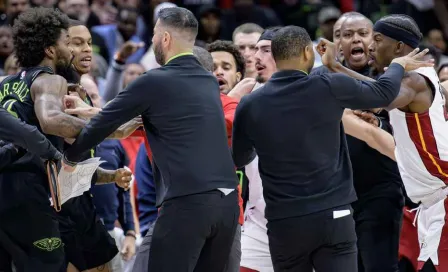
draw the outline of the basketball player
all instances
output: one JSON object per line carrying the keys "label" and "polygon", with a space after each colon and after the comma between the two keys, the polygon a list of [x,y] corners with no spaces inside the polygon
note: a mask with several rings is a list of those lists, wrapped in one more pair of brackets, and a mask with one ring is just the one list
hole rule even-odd
{"label": "basketball player", "polygon": [[[448,129],[448,115],[446,109],[446,92],[441,86],[434,68],[420,68],[412,72],[408,73],[402,82],[400,95],[388,106],[391,123],[394,129],[394,135],[396,146],[395,154],[403,181],[408,195],[414,203],[421,203],[417,212],[416,217],[420,247],[418,269],[430,269],[434,265],[440,271],[448,270],[448,240],[445,233],[448,227],[445,223],[447,202],[445,188],[448,181],[448,141],[445,133]],[[405,15],[392,15],[381,18],[374,26],[374,41],[369,47],[371,59],[370,63],[377,73],[381,74],[390,63],[393,58],[407,54],[417,47],[422,36],[417,25],[413,19]],[[324,61],[331,71],[342,72],[359,79],[372,80],[346,68],[329,58]],[[318,51],[323,52],[325,48],[335,50],[334,45],[325,40],[318,45]]]}
{"label": "basketball player", "polygon": [[[62,72],[70,67],[72,57],[71,50],[68,46],[70,42],[67,30],[68,26],[68,18],[59,12],[52,9],[42,8],[34,8],[23,13],[14,24],[14,42],[19,63],[24,69],[18,75],[9,77],[1,83],[2,95],[2,106],[12,114],[28,124],[36,126],[61,151],[64,138],[72,138],[85,126],[85,121],[68,115],[63,112],[62,98],[67,92],[67,81],[54,73]],[[26,153],[22,158],[11,165],[0,174],[1,211],[0,242],[2,246],[13,260],[18,271],[59,271],[64,259],[64,255],[57,221],[49,202],[46,172],[40,158],[30,153]],[[33,231],[29,230],[29,225],[33,226]],[[129,181],[119,180],[125,184]],[[23,217],[28,221],[23,223]],[[123,178],[117,174],[117,178]]]}
{"label": "basketball player", "polygon": [[[53,9],[37,8],[28,10],[19,16],[13,27],[13,37],[18,61],[24,69],[21,73],[7,78],[1,85],[2,95],[2,106],[7,109],[10,113],[30,125],[34,125],[45,134],[55,147],[62,151],[63,138],[73,138],[76,132],[84,126],[85,122],[77,118],[65,114],[62,110],[62,97],[67,91],[67,82],[61,77],[54,74],[60,70],[66,69],[70,64],[72,57],[67,30],[68,26],[68,17]],[[59,271],[63,261],[64,255],[57,222],[49,202],[46,173],[40,158],[30,153],[26,153],[21,159],[15,162],[0,174],[0,222],[0,244],[8,253],[13,260],[18,271]]]}
{"label": "basketball player", "polygon": [[[59,222],[62,241],[65,245],[65,254],[68,271],[83,271],[98,267],[102,267],[116,256],[118,252],[115,241],[109,234],[103,224],[98,218],[94,208],[91,191],[87,191],[82,195],[68,200],[62,207],[61,212],[57,213],[57,218]],[[73,55],[72,68],[68,72],[65,78],[75,84],[80,84],[83,75],[88,74],[91,68],[92,52],[92,38],[88,29],[83,25],[72,20],[71,19],[68,31]],[[103,184],[115,181],[123,174],[131,174],[128,170],[122,169],[112,171],[99,168],[96,175],[92,179],[92,188],[94,184]],[[92,99],[90,95],[77,89],[79,97],[91,106],[95,104],[99,107],[99,95],[96,101]],[[84,154],[84,159],[95,157],[96,146]],[[66,144],[65,149],[70,145]]]}

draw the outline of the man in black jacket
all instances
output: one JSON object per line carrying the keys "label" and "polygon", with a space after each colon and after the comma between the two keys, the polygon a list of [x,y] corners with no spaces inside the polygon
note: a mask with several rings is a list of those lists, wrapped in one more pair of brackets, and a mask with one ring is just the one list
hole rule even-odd
{"label": "man in black jacket", "polygon": [[[359,271],[372,272],[378,271],[385,272],[398,272],[398,250],[404,201],[403,196],[403,186],[396,162],[383,155],[362,141],[347,135],[347,142],[353,173],[353,181],[358,200],[352,204],[354,211],[354,218],[356,226],[358,253],[358,261]],[[366,76],[372,76],[369,64],[368,47],[373,41],[373,24],[367,17],[358,13],[350,13],[343,21],[340,31],[340,45],[344,58],[343,65]],[[376,115],[377,120],[376,124],[382,129],[391,134],[392,130],[387,112]],[[325,65],[312,70],[311,76],[331,72]]]}
{"label": "man in black jacket", "polygon": [[[406,69],[414,69],[419,66],[414,60],[425,53],[419,54],[415,50],[407,56],[395,59],[385,74],[374,83],[355,80],[340,74],[329,74],[318,76],[308,76],[314,62],[314,53],[311,40],[307,32],[301,27],[289,26],[277,31],[272,40],[272,53],[277,65],[277,71],[266,84],[257,91],[243,98],[238,106],[234,122],[233,149],[234,162],[238,168],[249,163],[257,150],[266,204],[266,213],[270,251],[275,271],[334,271],[357,272],[357,260],[356,237],[350,204],[357,199],[353,186],[351,165],[341,121],[344,108],[375,108],[389,105],[399,93],[401,81]],[[327,61],[328,56],[323,55],[322,59]]]}
{"label": "man in black jacket", "polygon": [[219,94],[219,86],[215,77],[204,69],[192,53],[198,29],[198,23],[191,12],[182,8],[166,8],[161,11],[154,30],[153,42],[156,59],[163,67],[152,70],[141,76],[132,83],[93,118],[81,132],[72,146],[66,152],[64,162],[73,167],[80,158],[80,154],[99,143],[123,123],[141,114],[153,155],[156,186],[157,206],[162,207],[155,225],[149,257],[148,271],[180,271],[185,269],[199,271],[222,271],[227,261],[237,225],[239,213],[237,191],[238,181],[227,142],[223,112]]}

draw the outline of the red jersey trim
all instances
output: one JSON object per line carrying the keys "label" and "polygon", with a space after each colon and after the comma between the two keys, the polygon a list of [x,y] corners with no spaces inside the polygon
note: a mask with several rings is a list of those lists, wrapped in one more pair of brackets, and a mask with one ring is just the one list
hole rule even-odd
{"label": "red jersey trim", "polygon": [[448,184],[448,162],[440,159],[436,141],[429,113],[429,111],[421,114],[415,113],[406,113],[406,120],[410,137],[416,148],[428,172],[433,176],[438,178]]}

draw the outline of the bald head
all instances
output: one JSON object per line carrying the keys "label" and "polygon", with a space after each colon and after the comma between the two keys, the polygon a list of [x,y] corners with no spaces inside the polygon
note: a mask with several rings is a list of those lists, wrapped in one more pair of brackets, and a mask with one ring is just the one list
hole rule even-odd
{"label": "bald head", "polygon": [[213,58],[211,54],[205,49],[201,47],[197,46],[196,45],[193,49],[193,53],[205,70],[212,72],[213,70]]}

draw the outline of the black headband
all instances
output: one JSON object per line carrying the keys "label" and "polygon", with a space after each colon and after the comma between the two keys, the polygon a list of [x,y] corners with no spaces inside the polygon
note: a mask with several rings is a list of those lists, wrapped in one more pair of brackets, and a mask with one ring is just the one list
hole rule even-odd
{"label": "black headband", "polygon": [[420,38],[402,29],[393,26],[388,24],[381,21],[377,21],[374,26],[373,30],[391,38],[395,40],[400,41],[404,43],[412,48],[417,48],[419,44],[420,40]]}

